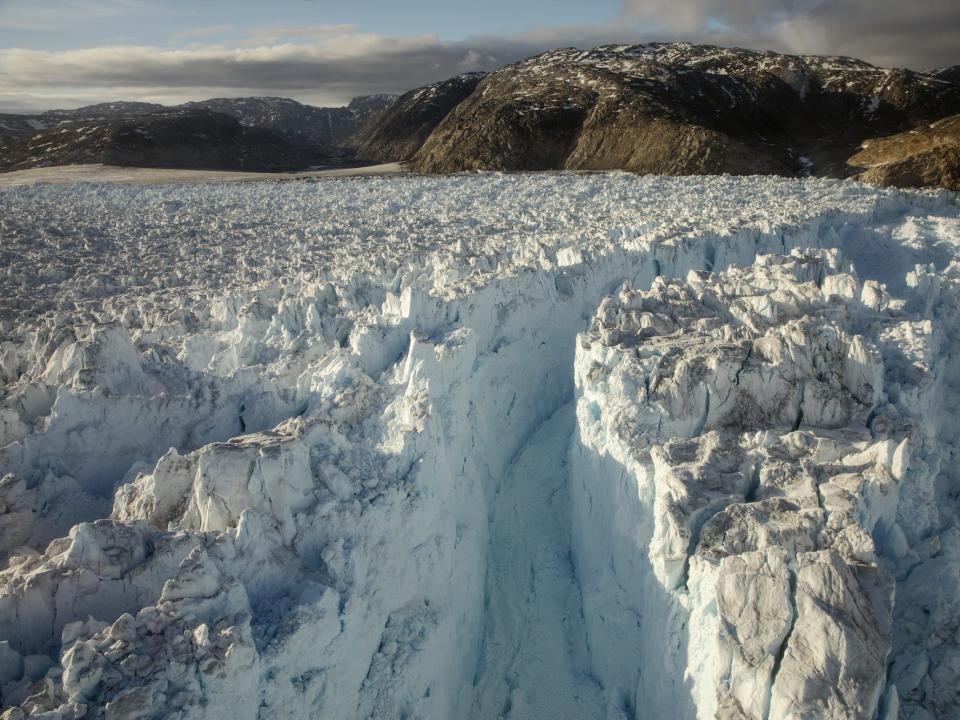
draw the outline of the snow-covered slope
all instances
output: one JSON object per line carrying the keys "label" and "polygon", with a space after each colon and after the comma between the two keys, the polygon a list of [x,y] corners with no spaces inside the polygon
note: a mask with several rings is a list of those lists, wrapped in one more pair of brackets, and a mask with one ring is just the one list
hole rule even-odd
{"label": "snow-covered slope", "polygon": [[948,717],[956,711],[960,566],[955,470],[956,348],[960,214],[954,196],[912,194],[823,181],[717,178],[681,180],[614,175],[371,178],[304,183],[142,187],[96,186],[18,188],[0,192],[1,273],[0,544],[0,692],[9,717],[214,718],[475,718],[844,717]]}

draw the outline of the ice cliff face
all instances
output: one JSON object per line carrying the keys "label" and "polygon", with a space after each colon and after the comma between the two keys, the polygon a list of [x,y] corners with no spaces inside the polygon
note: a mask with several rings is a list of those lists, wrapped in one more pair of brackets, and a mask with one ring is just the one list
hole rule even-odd
{"label": "ice cliff face", "polygon": [[692,181],[607,176],[412,178],[235,186],[34,188],[0,194],[5,260],[2,352],[0,527],[0,688],[6,716],[145,718],[576,717],[937,717],[956,712],[960,567],[954,452],[958,274],[955,243],[960,227],[955,200],[829,183],[714,178]]}
{"label": "ice cliff face", "polygon": [[[625,289],[604,300],[589,331],[581,335],[576,364],[580,445],[574,447],[574,505],[578,510],[575,540],[590,631],[601,645],[609,629],[604,608],[635,608],[642,621],[636,632],[632,687],[638,684],[637,703],[686,704],[700,717],[875,717],[882,705],[886,717],[897,717],[892,695],[882,704],[891,647],[896,574],[922,562],[906,535],[925,536],[940,523],[936,504],[938,467],[951,454],[953,438],[937,438],[945,419],[941,403],[951,392],[939,350],[956,342],[945,324],[906,312],[907,305],[875,281],[859,282],[834,252],[794,251],[791,256],[760,256],[752,267],[714,275],[691,271],[685,281],[657,279],[648,292]],[[908,274],[906,285],[945,319],[956,313],[956,296],[942,285],[931,292],[932,275],[920,266]],[[617,532],[631,535],[637,545],[622,571],[607,561],[620,542]],[[935,280],[951,288],[957,269],[953,266]],[[921,642],[928,627],[897,629]],[[632,504],[622,504],[616,489],[627,483]],[[622,678],[623,668],[600,669],[601,677]],[[654,660],[669,657],[665,675]],[[631,583],[611,593],[609,582]]]}

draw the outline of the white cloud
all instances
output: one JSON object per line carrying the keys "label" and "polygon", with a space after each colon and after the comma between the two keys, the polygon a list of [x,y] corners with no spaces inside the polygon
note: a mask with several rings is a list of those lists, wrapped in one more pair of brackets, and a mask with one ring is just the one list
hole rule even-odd
{"label": "white cloud", "polygon": [[960,3],[951,0],[625,0],[622,17],[678,39],[766,48],[790,53],[845,55],[857,57],[879,65],[923,69],[960,62]]}
{"label": "white cloud", "polygon": [[309,28],[270,28],[253,31],[251,38],[284,39],[296,34],[301,41],[250,45],[241,42],[231,46],[220,44],[174,48],[116,46],[60,51],[0,48],[0,101],[5,109],[46,108],[66,104],[68,98],[85,103],[117,98],[156,101],[161,97],[173,102],[223,95],[271,94],[289,96],[311,103],[342,104],[359,93],[400,92],[468,70],[491,69],[548,47],[541,42],[524,39],[479,38],[475,41],[445,43],[432,36],[396,38],[361,32],[353,26],[320,26]]}

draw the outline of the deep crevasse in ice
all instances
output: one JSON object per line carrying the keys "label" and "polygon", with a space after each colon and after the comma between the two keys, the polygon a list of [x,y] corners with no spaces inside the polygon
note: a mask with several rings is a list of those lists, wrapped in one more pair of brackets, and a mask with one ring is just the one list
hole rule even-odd
{"label": "deep crevasse in ice", "polygon": [[[12,552],[1,595],[3,703],[27,712],[123,717],[540,717],[559,701],[571,717],[605,717],[709,716],[719,708],[757,718],[796,695],[792,663],[803,638],[806,577],[870,575],[876,612],[889,614],[889,639],[855,636],[878,659],[859,702],[918,718],[952,709],[957,608],[948,590],[956,580],[949,422],[921,403],[951,396],[955,372],[938,343],[953,343],[953,276],[941,273],[953,256],[958,224],[955,200],[829,183],[749,179],[658,180],[618,176],[492,176],[205,188],[37,190],[4,194],[4,232],[15,241],[59,248],[79,236],[86,246],[65,248],[83,288],[60,276],[30,288],[35,305],[5,310],[3,422],[3,552]],[[676,379],[675,403],[657,411],[672,424],[640,459],[635,443],[643,418],[622,425],[615,410],[625,397],[639,413],[642,370],[623,371],[615,390],[587,382],[585,341],[609,364],[625,353],[621,337],[576,338],[624,281],[645,289],[657,278],[753,264],[755,254],[818,246],[840,248],[810,280],[852,287],[872,310],[901,313],[912,330],[882,341],[892,349],[864,407],[833,421],[814,391],[744,415],[741,440],[719,435],[730,380]],[[777,482],[776,441],[801,464],[857,459],[856,471],[896,484],[895,501],[875,502],[870,489],[830,480],[857,500],[799,513],[812,496],[767,497]],[[733,647],[718,630],[718,611],[747,619],[735,578],[743,578],[772,613],[743,646]],[[728,550],[724,533],[781,527],[793,544],[764,536],[764,548]],[[556,455],[570,398],[578,380],[577,424],[566,469]],[[187,258],[139,275],[120,247],[172,260],[188,245]],[[107,244],[125,287],[108,289],[93,261]],[[62,203],[66,228],[30,225],[43,203]],[[704,351],[749,386],[752,360]],[[910,437],[909,449],[863,432],[867,419]],[[819,371],[853,377],[870,363],[825,360]],[[65,286],[76,304],[59,315],[38,315]],[[570,476],[571,515],[563,517],[565,477],[551,483],[545,468]],[[132,199],[147,207],[139,228],[121,210]],[[822,544],[820,526],[835,520],[846,535]],[[860,435],[817,439],[822,426],[835,435],[849,423]],[[158,226],[174,236],[143,246]],[[881,405],[913,419],[908,431]],[[727,676],[712,676],[720,656],[730,664]],[[852,261],[861,279],[842,275],[842,262]],[[641,326],[617,329],[648,340]],[[516,576],[528,563],[533,574],[528,584]],[[930,575],[946,592],[930,592]]]}
{"label": "deep crevasse in ice", "polygon": [[539,427],[506,471],[492,502],[485,620],[480,662],[477,669],[477,693],[471,712],[472,717],[524,717],[533,720],[556,718],[604,718],[606,709],[601,687],[592,676],[579,587],[575,575],[570,548],[567,453],[574,426],[574,408],[567,403]]}

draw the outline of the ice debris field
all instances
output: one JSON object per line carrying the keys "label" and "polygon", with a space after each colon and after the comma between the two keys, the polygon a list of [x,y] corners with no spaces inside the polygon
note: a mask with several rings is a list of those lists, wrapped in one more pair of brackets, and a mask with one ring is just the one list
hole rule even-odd
{"label": "ice debris field", "polygon": [[922,720],[960,717],[960,416],[960,206],[955,195],[905,192],[820,180],[494,174],[212,185],[26,187],[0,191],[0,689],[5,718],[43,718],[659,720],[666,718],[845,718]]}

